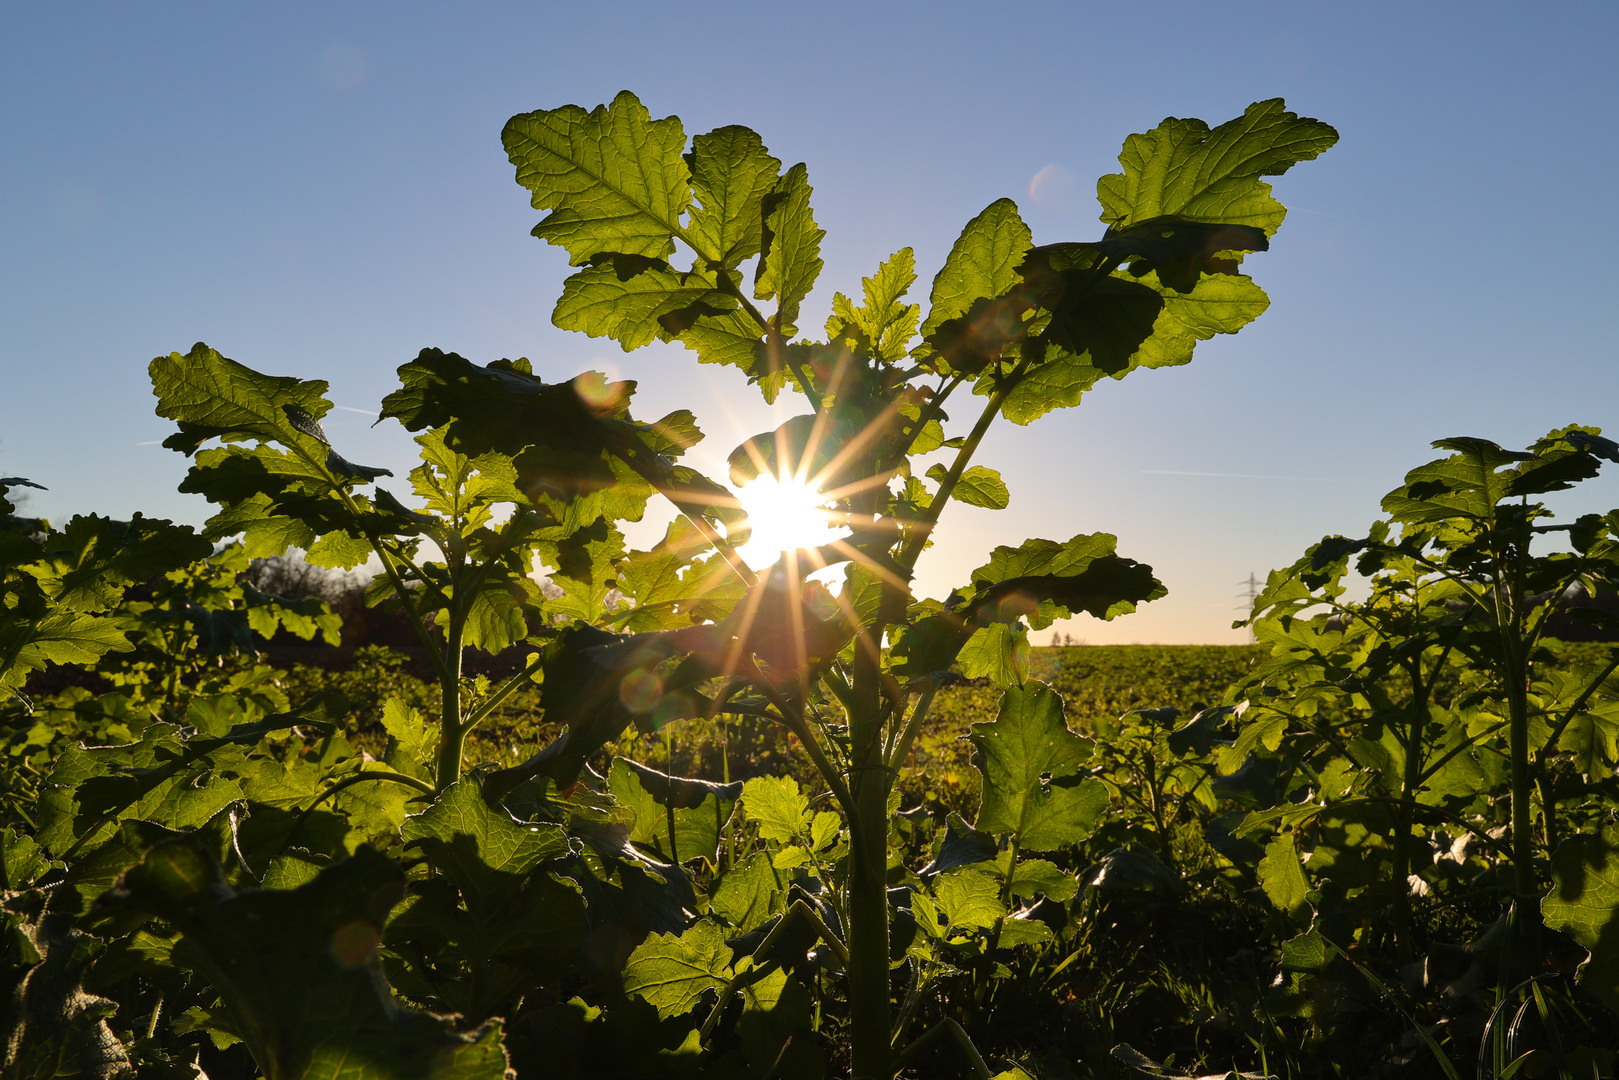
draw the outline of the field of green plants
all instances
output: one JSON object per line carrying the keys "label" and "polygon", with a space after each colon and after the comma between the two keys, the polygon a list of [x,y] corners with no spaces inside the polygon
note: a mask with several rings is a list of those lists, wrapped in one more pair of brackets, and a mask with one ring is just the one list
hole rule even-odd
{"label": "field of green plants", "polygon": [[[1119,172],[1101,178],[1102,238],[1037,245],[1009,199],[968,221],[921,305],[909,248],[832,302],[822,341],[801,335],[800,310],[822,267],[806,166],[782,163],[745,127],[688,135],[626,93],[592,110],[568,106],[513,116],[502,138],[546,240],[570,255],[553,321],[626,348],[672,341],[806,411],[730,452],[728,487],[682,460],[704,434],[690,413],[633,417],[633,386],[590,373],[548,384],[522,359],[481,364],[432,348],[403,364],[379,414],[414,434],[421,461],[405,478],[347,460],[323,430],[327,384],[261,372],[204,344],[151,361],[156,408],[191,467],[181,487],[215,507],[203,528],[84,515],[59,524],[21,516],[16,498],[49,478],[0,478],[0,884],[3,1080],[128,1076],[492,1080],[516,1077],[881,1078],[1613,1076],[1619,1025],[1619,618],[1619,510],[1556,517],[1542,502],[1619,462],[1619,447],[1593,427],[1563,427],[1519,451],[1476,437],[1446,438],[1385,497],[1379,521],[1324,540],[1269,577],[1252,610],[1253,647],[1031,647],[1031,637],[1070,617],[1122,618],[1166,589],[1104,533],[1001,544],[944,600],[912,593],[918,558],[953,541],[937,524],[950,500],[1005,511],[1009,482],[972,459],[989,428],[1075,406],[1100,379],[1189,362],[1199,341],[1240,330],[1269,304],[1243,263],[1269,246],[1286,213],[1267,181],[1333,146],[1335,130],[1269,100],[1218,126],[1176,118],[1124,141]],[[342,618],[324,601],[260,590],[253,568],[295,550],[315,568],[374,568],[365,602],[409,626],[416,653],[364,647],[345,665],[276,667],[262,648],[270,640],[342,641]],[[738,555],[753,525],[733,492],[765,475],[810,490],[844,533],[755,569]],[[659,502],[676,515],[660,542],[634,551],[620,529]],[[474,658],[516,655],[516,669],[494,678]]]}

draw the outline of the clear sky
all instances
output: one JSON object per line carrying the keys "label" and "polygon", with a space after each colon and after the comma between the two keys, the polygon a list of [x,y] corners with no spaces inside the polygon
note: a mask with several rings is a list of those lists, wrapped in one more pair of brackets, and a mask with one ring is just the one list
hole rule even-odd
{"label": "clear sky", "polygon": [[[1238,336],[1202,344],[1191,366],[1137,373],[1028,428],[997,427],[979,460],[1002,470],[1013,492],[1009,511],[953,510],[921,569],[920,591],[942,596],[1000,543],[1102,530],[1119,535],[1119,552],[1154,565],[1171,595],[1112,625],[1081,619],[1060,628],[1091,642],[1240,642],[1229,628],[1245,578],[1289,562],[1325,533],[1359,533],[1433,438],[1472,434],[1517,447],[1566,422],[1614,426],[1619,147],[1619,5],[1608,3],[701,3],[12,3],[0,7],[0,472],[44,482],[29,511],[59,520],[79,511],[203,521],[208,505],[175,491],[187,462],[156,444],[172,429],[152,413],[146,362],[201,339],[257,369],[332,382],[329,432],[350,459],[403,469],[412,446],[397,426],[368,427],[398,365],[429,344],[482,361],[526,355],[548,379],[593,367],[641,381],[638,415],[691,407],[709,434],[698,459],[716,465],[739,440],[776,422],[733,369],[700,368],[675,345],[630,353],[549,325],[566,259],[527,234],[537,219],[498,142],[508,115],[568,103],[594,106],[626,88],[694,134],[733,122],[754,127],[783,162],[807,161],[826,264],[810,315],[903,245],[916,249],[921,295],[964,222],[999,196],[1016,198],[1040,243],[1099,236],[1094,188],[1126,137],[1174,114],[1220,122],[1268,96],[1339,128],[1340,145],[1276,181],[1291,214],[1268,252],[1246,262],[1273,307]],[[1605,510],[1619,503],[1619,481],[1603,480],[1569,508]]]}

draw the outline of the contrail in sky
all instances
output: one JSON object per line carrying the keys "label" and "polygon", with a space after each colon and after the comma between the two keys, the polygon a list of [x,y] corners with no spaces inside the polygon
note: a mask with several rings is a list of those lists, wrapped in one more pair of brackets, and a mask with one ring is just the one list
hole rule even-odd
{"label": "contrail in sky", "polygon": [[1246,474],[1235,474],[1227,473],[1142,469],[1140,473],[1156,475],[1268,480],[1287,481],[1345,483],[1363,483],[1368,481],[1354,479]]}

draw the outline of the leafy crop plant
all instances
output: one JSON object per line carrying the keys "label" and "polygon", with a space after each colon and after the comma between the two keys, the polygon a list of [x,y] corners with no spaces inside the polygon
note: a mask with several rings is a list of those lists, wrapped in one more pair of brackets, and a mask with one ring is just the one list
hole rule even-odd
{"label": "leafy crop plant", "polygon": [[[1062,855],[1109,815],[1110,785],[1086,772],[1094,744],[1069,729],[1060,695],[1029,675],[1028,633],[1080,612],[1109,620],[1165,593],[1150,568],[1118,554],[1107,533],[999,546],[943,601],[912,595],[912,574],[949,502],[1004,510],[1009,486],[974,457],[998,418],[1023,426],[1136,369],[1188,363],[1198,341],[1239,330],[1268,306],[1240,263],[1268,246],[1285,213],[1265,180],[1333,145],[1334,129],[1266,100],[1221,126],[1174,118],[1124,143],[1120,172],[1101,179],[1102,237],[1037,245],[1011,200],[996,200],[962,229],[923,306],[905,300],[917,277],[910,248],[894,253],[851,295],[835,294],[822,339],[801,335],[801,310],[823,267],[806,166],[784,168],[752,130],[729,126],[688,139],[678,118],[656,119],[628,92],[593,110],[570,106],[512,117],[503,142],[542,219],[533,234],[566,250],[573,267],[552,314],[556,324],[634,348],[664,340],[741,371],[768,401],[798,394],[805,412],[731,452],[729,481],[799,487],[841,536],[788,551],[757,573],[739,554],[752,525],[733,488],[682,461],[702,434],[689,412],[643,422],[630,414],[634,385],[592,374],[548,384],[522,359],[481,364],[432,348],[405,364],[380,413],[419,434],[409,506],[380,471],[348,462],[322,431],[325,383],[264,375],[204,345],[152,361],[159,413],[179,424],[168,445],[196,458],[183,487],[216,503],[207,538],[242,537],[249,558],[302,547],[317,566],[381,565],[371,596],[409,611],[441,689],[435,718],[391,703],[379,719],[391,738],[382,763],[345,752],[330,699],[241,724],[149,726],[139,747],[65,752],[45,781],[49,819],[7,843],[36,891],[75,889],[82,929],[126,958],[126,998],[151,1010],[147,1046],[176,1009],[219,1047],[239,1040],[268,1077],[344,1074],[497,1077],[506,1063],[529,1075],[821,1076],[832,1062],[860,1079],[887,1078],[947,1046],[972,1075],[991,1075],[973,1039],[989,1027],[1010,956],[1054,941],[1034,902],[1072,898],[1080,885]],[[953,818],[924,867],[908,863],[896,786],[936,691],[954,669],[1002,688],[997,718],[971,727],[984,792],[975,823]],[[774,775],[737,782],[670,775],[602,752],[626,731],[715,716],[785,728],[816,766],[817,789]],[[467,769],[465,736],[513,693],[535,687],[559,738],[519,765]],[[498,687],[461,677],[464,649],[531,648],[526,668]],[[630,551],[619,529],[657,497],[679,513],[650,550]],[[188,762],[185,796],[153,798],[176,780],[157,761]],[[543,566],[560,592],[542,593],[533,576]]]}

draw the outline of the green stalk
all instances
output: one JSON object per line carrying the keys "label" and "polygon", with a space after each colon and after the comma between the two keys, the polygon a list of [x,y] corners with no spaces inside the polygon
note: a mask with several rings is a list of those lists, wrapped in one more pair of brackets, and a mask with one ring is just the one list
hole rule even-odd
{"label": "green stalk", "polygon": [[886,757],[886,765],[896,773],[903,764],[927,714],[937,690],[937,683],[932,683],[924,690],[905,727],[893,744]]}
{"label": "green stalk", "polygon": [[435,773],[435,785],[440,792],[460,778],[464,741],[468,725],[463,725],[460,710],[460,687],[464,614],[457,610],[459,603],[458,597],[452,604],[441,673],[441,726]]}
{"label": "green stalk", "polygon": [[492,695],[469,713],[463,724],[464,731],[469,731],[484,719],[508,697],[542,665],[542,657],[537,655],[525,668],[505,681]]}
{"label": "green stalk", "polygon": [[1409,909],[1409,880],[1411,836],[1414,820],[1416,792],[1422,781],[1421,756],[1422,734],[1427,718],[1427,685],[1421,675],[1421,653],[1406,668],[1413,684],[1408,725],[1404,748],[1404,763],[1393,847],[1394,870],[1392,883],[1395,890],[1394,925],[1397,955],[1402,963],[1410,963],[1412,948]]}
{"label": "green stalk", "polygon": [[[800,899],[794,901],[790,908],[777,922],[753,951],[752,957],[764,958],[787,927],[797,921],[809,922],[838,959],[848,965],[847,948],[805,902]],[[771,962],[767,960],[757,961],[750,959],[750,966],[736,973],[723,989],[715,1005],[699,1030],[699,1042],[706,1042],[730,1001],[742,984]]]}
{"label": "green stalk", "polygon": [[892,1074],[890,1045],[889,916],[886,887],[888,825],[887,804],[892,774],[883,759],[883,721],[880,659],[877,647],[886,628],[880,621],[860,629],[866,641],[855,644],[849,716],[852,754],[851,796],[855,807],[850,822],[851,849],[848,874],[848,978],[851,1027],[851,1077],[855,1080],[888,1080]]}
{"label": "green stalk", "polygon": [[940,1021],[894,1057],[892,1068],[897,1070],[941,1038],[948,1036],[955,1042],[974,1080],[991,1080],[991,1072],[964,1029],[953,1019],[947,1018]]}
{"label": "green stalk", "polygon": [[1497,624],[1501,638],[1505,663],[1503,674],[1508,702],[1511,794],[1510,817],[1514,871],[1513,888],[1516,897],[1525,898],[1534,893],[1532,815],[1533,779],[1529,765],[1528,711],[1525,660],[1516,620],[1521,602],[1519,584],[1515,578],[1509,583],[1499,569],[1501,562],[1498,557],[1495,590]]}
{"label": "green stalk", "polygon": [[1003,403],[1014,387],[1027,361],[1020,361],[1017,367],[995,390],[957,454],[921,522],[921,527],[900,551],[895,561],[908,570],[913,568],[923,549],[928,534],[937,521],[992,422],[998,414]]}

